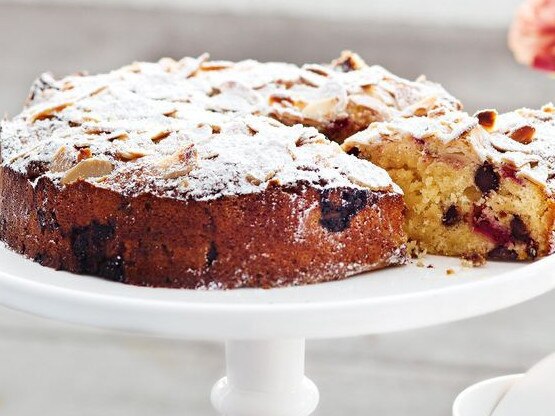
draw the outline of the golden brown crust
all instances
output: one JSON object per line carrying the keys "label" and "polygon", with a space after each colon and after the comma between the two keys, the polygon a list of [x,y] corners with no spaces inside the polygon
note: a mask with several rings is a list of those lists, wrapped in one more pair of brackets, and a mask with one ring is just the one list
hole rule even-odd
{"label": "golden brown crust", "polygon": [[336,280],[361,272],[404,262],[403,202],[400,194],[352,188],[318,189],[302,184],[292,187],[273,186],[263,192],[205,201],[185,201],[159,197],[147,194],[130,198],[81,180],[64,187],[59,187],[46,177],[41,177],[33,187],[26,176],[3,166],[0,173],[0,238],[15,250],[46,266],[78,273],[98,275],[112,280],[139,285],[181,288],[202,288],[271,287]]}

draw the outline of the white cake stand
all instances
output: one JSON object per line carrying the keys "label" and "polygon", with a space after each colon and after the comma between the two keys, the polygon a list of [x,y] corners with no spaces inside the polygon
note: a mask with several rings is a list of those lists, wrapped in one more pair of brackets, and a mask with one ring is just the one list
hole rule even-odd
{"label": "white cake stand", "polygon": [[[158,289],[134,287],[85,276],[77,276],[44,268],[0,246],[0,303],[16,309],[51,318],[75,323],[175,338],[187,338],[226,341],[227,377],[217,382],[212,392],[212,403],[223,416],[307,416],[315,410],[319,397],[317,388],[304,374],[304,355],[305,339],[341,337],[398,331],[438,324],[484,314],[513,305],[544,293],[555,287],[555,256],[526,264],[490,262],[483,268],[463,268],[457,259],[434,257],[425,258],[425,265],[432,264],[433,268],[419,267],[415,264],[366,274],[339,282],[300,287],[269,290],[202,291]],[[448,274],[446,269],[451,269],[456,273]]]}

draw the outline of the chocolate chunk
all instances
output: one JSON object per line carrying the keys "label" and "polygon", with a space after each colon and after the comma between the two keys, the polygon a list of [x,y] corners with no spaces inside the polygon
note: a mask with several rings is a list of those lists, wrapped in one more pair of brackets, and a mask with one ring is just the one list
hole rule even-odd
{"label": "chocolate chunk", "polygon": [[44,265],[46,261],[46,257],[44,253],[40,253],[40,252],[36,254],[33,259],[34,261],[41,265]]}
{"label": "chocolate chunk", "polygon": [[516,214],[511,221],[511,234],[514,239],[522,242],[526,242],[530,241],[530,235],[526,225],[521,218]]}
{"label": "chocolate chunk", "polygon": [[442,221],[443,225],[448,226],[453,226],[457,224],[461,220],[461,216],[458,209],[456,205],[451,205],[444,213],[442,219]]}
{"label": "chocolate chunk", "polygon": [[71,234],[72,249],[78,263],[78,271],[81,273],[88,273],[101,276],[114,281],[122,282],[124,279],[124,262],[121,255],[113,256],[108,255],[108,245],[115,233],[115,228],[110,224],[102,224],[94,221],[87,226],[81,227],[74,227]]}
{"label": "chocolate chunk", "polygon": [[212,241],[206,256],[206,261],[207,267],[210,267],[218,257],[218,253],[216,245],[214,241]]}
{"label": "chocolate chunk", "polygon": [[326,229],[331,232],[339,232],[348,228],[353,217],[369,203],[368,198],[368,192],[360,189],[343,189],[338,195],[338,190],[334,189],[326,189],[321,194],[320,200],[321,216],[320,223]]}
{"label": "chocolate chunk", "polygon": [[121,283],[125,281],[125,276],[124,272],[125,266],[123,258],[120,256],[116,256],[112,258],[107,258],[99,264],[99,268],[98,273],[100,276],[113,281]]}
{"label": "chocolate chunk", "polygon": [[491,191],[499,190],[500,178],[499,174],[495,171],[494,166],[487,161],[477,169],[475,176],[475,183],[477,187],[481,190],[484,195]]}
{"label": "chocolate chunk", "polygon": [[518,254],[513,250],[502,246],[498,246],[490,251],[488,254],[488,259],[494,260],[513,261],[514,261],[518,259]]}
{"label": "chocolate chunk", "polygon": [[360,149],[356,147],[353,147],[347,151],[347,154],[351,155],[356,156],[358,157],[360,153]]}

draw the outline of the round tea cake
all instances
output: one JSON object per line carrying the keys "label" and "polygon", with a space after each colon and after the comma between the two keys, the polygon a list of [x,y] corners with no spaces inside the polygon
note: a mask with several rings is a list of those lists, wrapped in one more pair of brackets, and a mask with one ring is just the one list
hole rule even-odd
{"label": "round tea cake", "polygon": [[[91,274],[130,284],[177,288],[207,288],[270,287],[338,280],[364,271],[406,263],[403,195],[384,170],[346,153],[321,133],[333,127],[340,138],[340,125],[352,132],[352,122],[347,109],[352,97],[366,91],[382,91],[392,84],[383,69],[346,64],[350,55],[332,66],[306,66],[301,68],[286,64],[246,61],[238,63],[208,61],[206,57],[133,64],[110,73],[93,76],[76,75],[57,80],[46,74],[37,79],[23,113],[0,124],[0,238],[11,248],[44,265],[77,273]],[[412,89],[403,84],[405,107],[365,94],[371,101],[364,101],[367,115],[377,114],[371,106],[390,112],[419,111],[421,100],[435,108],[459,104],[448,99],[431,102],[427,95],[436,90],[435,84],[415,84]]]}

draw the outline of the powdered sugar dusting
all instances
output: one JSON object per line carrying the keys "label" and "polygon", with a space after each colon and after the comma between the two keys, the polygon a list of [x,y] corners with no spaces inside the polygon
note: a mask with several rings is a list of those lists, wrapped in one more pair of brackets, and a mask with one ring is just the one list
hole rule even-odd
{"label": "powdered sugar dusting", "polygon": [[[494,125],[488,131],[479,124],[478,118],[463,112],[455,112],[426,117],[397,118],[391,121],[373,123],[367,129],[356,134],[347,139],[343,146],[345,150],[386,140],[398,140],[402,138],[414,138],[424,143],[435,140],[447,145],[451,143],[456,144],[463,141],[469,144],[475,155],[482,161],[488,160],[497,164],[507,164],[515,168],[515,176],[525,178],[544,187],[551,194],[555,193],[555,108],[551,105],[546,105],[540,110],[522,109],[496,116]],[[525,127],[530,135],[524,141],[515,135]]]}
{"label": "powdered sugar dusting", "polygon": [[346,186],[400,192],[384,171],[366,162],[344,154],[338,145],[329,141],[314,128],[300,125],[321,127],[349,112],[352,105],[380,115],[382,119],[409,115],[413,112],[455,109],[461,105],[438,85],[422,80],[411,82],[397,77],[378,66],[369,67],[353,54],[347,53],[329,66],[312,64],[301,67],[282,63],[261,63],[250,60],[240,62],[208,61],[207,55],[179,60],[164,59],[157,63],[136,63],[106,74],[91,76],[74,75],[58,80],[47,74],[40,77],[33,86],[29,101],[23,112],[12,120],[2,122],[0,136],[2,164],[20,172],[34,171],[34,177],[46,175],[56,182],[63,181],[65,173],[86,157],[111,162],[114,171],[101,177],[87,171],[86,181],[127,194],[149,193],[178,198],[208,199],[262,191],[270,184],[288,185],[303,181],[319,188]]}

